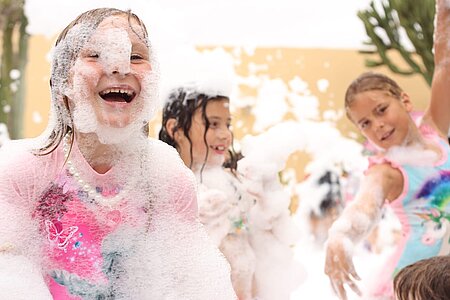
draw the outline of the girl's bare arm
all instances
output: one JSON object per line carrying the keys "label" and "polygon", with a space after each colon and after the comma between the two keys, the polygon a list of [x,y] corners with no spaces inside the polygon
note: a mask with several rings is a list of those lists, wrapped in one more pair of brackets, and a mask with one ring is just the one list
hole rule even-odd
{"label": "girl's bare arm", "polygon": [[431,99],[423,120],[433,126],[443,137],[447,136],[450,125],[450,50],[450,0],[436,0],[436,22],[434,38],[434,55],[435,67],[431,90]]}
{"label": "girl's bare arm", "polygon": [[358,243],[368,234],[375,224],[379,221],[385,200],[393,200],[397,198],[401,192],[403,181],[401,173],[387,164],[373,166],[369,169],[359,190],[355,198],[345,209],[343,213],[330,229],[327,243],[326,256],[325,273],[329,276],[332,287],[338,296],[342,299],[348,299],[343,285],[347,285],[358,294],[361,294],[355,282],[359,277],[356,272],[352,260],[352,253],[354,245]]}

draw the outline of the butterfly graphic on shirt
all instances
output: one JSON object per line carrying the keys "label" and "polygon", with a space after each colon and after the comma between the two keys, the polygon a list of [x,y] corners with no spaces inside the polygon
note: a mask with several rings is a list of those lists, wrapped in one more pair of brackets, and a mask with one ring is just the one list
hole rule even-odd
{"label": "butterfly graphic on shirt", "polygon": [[62,229],[61,223],[58,220],[56,224],[54,222],[47,220],[45,220],[45,228],[48,235],[48,240],[56,245],[58,249],[65,250],[69,242],[72,237],[78,230],[78,226],[72,226]]}

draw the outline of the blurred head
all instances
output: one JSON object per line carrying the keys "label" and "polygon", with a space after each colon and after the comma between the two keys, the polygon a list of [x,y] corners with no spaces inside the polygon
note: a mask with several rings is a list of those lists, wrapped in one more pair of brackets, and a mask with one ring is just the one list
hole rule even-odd
{"label": "blurred head", "polygon": [[376,73],[369,72],[361,75],[351,83],[347,90],[345,97],[345,105],[347,116],[358,128],[364,136],[368,139],[376,146],[385,150],[392,146],[400,146],[405,142],[412,128],[415,124],[409,114],[412,110],[412,104],[408,95],[398,86],[396,82],[384,75]]}
{"label": "blurred head", "polygon": [[421,260],[404,268],[398,272],[394,279],[394,293],[397,300],[442,300],[447,299],[450,294],[450,256],[439,256]]}
{"label": "blurred head", "polygon": [[[91,132],[99,134],[106,128],[127,128],[133,121],[141,129],[147,121],[152,110],[152,105],[156,104],[154,92],[158,74],[154,70],[155,61],[150,46],[145,26],[139,18],[133,13],[112,8],[101,8],[88,11],[80,15],[62,31],[56,42],[53,54],[51,75],[52,109],[51,123],[49,125],[50,134],[48,142],[41,150],[43,154],[50,152],[56,148],[65,134],[70,131]],[[109,134],[113,136],[118,134]]]}
{"label": "blurred head", "polygon": [[172,91],[168,101],[164,107],[163,112],[162,128],[159,133],[159,138],[163,141],[176,148],[186,165],[192,169],[202,168],[206,165],[217,165],[221,166],[229,155],[228,151],[232,143],[232,134],[230,128],[229,129],[231,120],[229,108],[229,98],[218,95],[209,95],[193,92],[185,88],[179,88]]}

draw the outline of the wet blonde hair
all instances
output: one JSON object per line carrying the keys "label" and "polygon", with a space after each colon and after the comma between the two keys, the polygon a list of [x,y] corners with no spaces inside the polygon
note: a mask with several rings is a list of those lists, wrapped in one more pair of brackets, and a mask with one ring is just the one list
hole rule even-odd
{"label": "wet blonde hair", "polygon": [[[52,61],[50,85],[51,91],[51,119],[53,119],[49,126],[54,126],[48,129],[49,133],[46,141],[43,146],[35,151],[35,155],[47,155],[54,151],[60,144],[64,136],[68,134],[73,135],[73,127],[72,116],[69,108],[67,96],[64,95],[64,89],[68,86],[70,70],[82,49],[102,21],[111,16],[122,15],[127,16],[131,29],[131,20],[135,20],[142,29],[143,35],[137,34],[149,48],[148,34],[145,26],[141,19],[135,14],[130,11],[125,11],[113,8],[99,8],[84,12],[75,19],[61,32],[56,41]],[[75,27],[82,29],[80,30],[71,30]]]}
{"label": "wet blonde hair", "polygon": [[347,89],[345,96],[345,108],[347,116],[351,121],[352,119],[349,114],[349,110],[351,105],[354,101],[357,95],[363,92],[376,90],[386,91],[390,95],[397,99],[401,100],[401,95],[403,91],[396,82],[384,74],[372,72],[367,72],[362,74],[358,77],[351,83]]}

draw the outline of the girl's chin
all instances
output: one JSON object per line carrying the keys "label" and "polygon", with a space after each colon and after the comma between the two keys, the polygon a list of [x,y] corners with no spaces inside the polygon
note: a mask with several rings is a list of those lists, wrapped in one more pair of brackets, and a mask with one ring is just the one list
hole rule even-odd
{"label": "girl's chin", "polygon": [[124,128],[130,125],[130,120],[129,116],[119,117],[113,116],[109,117],[107,116],[103,116],[103,117],[99,123],[103,125],[104,126],[114,128]]}
{"label": "girl's chin", "polygon": [[206,164],[207,167],[221,167],[223,164],[225,160],[223,156],[213,155],[215,156],[210,156],[207,161]]}

